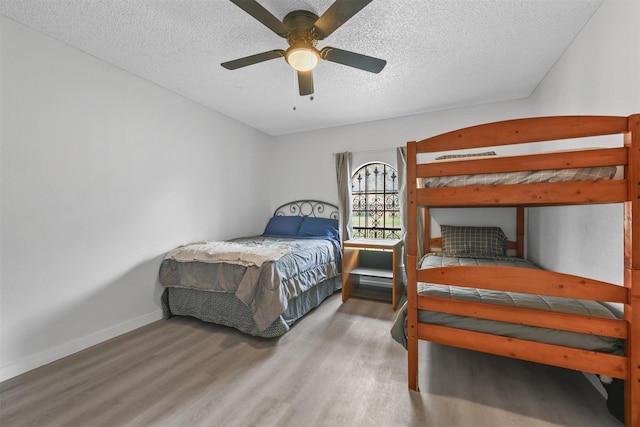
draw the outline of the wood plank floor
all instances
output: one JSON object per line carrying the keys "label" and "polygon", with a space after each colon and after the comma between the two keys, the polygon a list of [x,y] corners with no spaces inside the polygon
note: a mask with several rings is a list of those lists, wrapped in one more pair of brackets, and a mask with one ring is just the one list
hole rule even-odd
{"label": "wood plank floor", "polygon": [[388,303],[352,298],[343,304],[337,293],[295,325],[289,333],[278,339],[267,340],[248,336],[228,328],[204,323],[190,318],[176,318],[157,322],[0,384],[0,425],[4,427],[23,426],[401,426],[622,426],[607,410],[605,400],[581,373],[421,342],[420,369],[420,393],[408,391],[406,384],[406,351],[390,337],[389,331],[394,313]]}

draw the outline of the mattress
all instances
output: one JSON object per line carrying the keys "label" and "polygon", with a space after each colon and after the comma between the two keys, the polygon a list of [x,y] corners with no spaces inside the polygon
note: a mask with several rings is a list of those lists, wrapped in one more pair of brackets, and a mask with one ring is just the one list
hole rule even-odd
{"label": "mattress", "polygon": [[584,168],[513,172],[451,176],[433,177],[423,179],[424,186],[433,188],[440,187],[455,187],[479,185],[495,185],[524,184],[550,182],[583,181],[592,181],[606,179],[612,179],[616,175],[617,167],[613,166],[599,167]]}
{"label": "mattress", "polygon": [[[624,354],[624,344],[622,340],[606,337],[489,320],[422,310],[418,314],[419,322],[428,323],[485,333],[533,341],[566,346],[587,350],[619,354]],[[418,294],[507,306],[616,319],[616,314],[603,304],[595,301],[536,295],[432,284],[418,283]],[[448,266],[471,266],[494,265],[530,268],[539,268],[533,264],[515,257],[481,258],[448,257],[431,253],[422,258],[419,268],[430,268]],[[406,347],[406,302],[398,313],[392,329],[393,338]]]}

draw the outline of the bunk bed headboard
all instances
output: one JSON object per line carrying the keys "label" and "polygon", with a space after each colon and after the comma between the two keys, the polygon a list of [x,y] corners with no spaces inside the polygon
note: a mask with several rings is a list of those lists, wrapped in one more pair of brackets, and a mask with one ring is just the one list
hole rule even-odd
{"label": "bunk bed headboard", "polygon": [[[640,114],[627,117],[609,116],[566,116],[517,119],[474,126],[450,132],[407,144],[407,156],[413,160],[413,167],[408,165],[407,178],[408,204],[415,203],[424,217],[425,236],[429,236],[428,207],[460,207],[459,198],[465,198],[469,207],[492,206],[539,206],[559,204],[556,200],[562,200],[561,204],[614,203],[637,199],[631,192],[639,194],[637,185],[632,187],[629,182],[640,183],[640,174],[635,167],[630,167],[632,146],[633,126],[637,127]],[[524,199],[519,187],[502,187],[498,189],[487,186],[460,187],[454,200],[445,196],[446,192],[438,188],[421,188],[417,178],[434,177],[452,177],[460,175],[503,173],[522,171],[542,171],[551,169],[584,168],[604,165],[625,167],[625,179],[608,181],[595,186],[585,181],[586,191],[576,191],[574,184],[559,185],[539,184],[526,186],[527,195]],[[563,153],[545,153],[526,156],[474,157],[455,159],[455,161],[417,163],[417,157],[421,154],[520,144],[609,135],[625,134],[624,147],[615,148],[574,150]],[[524,254],[523,230],[518,229],[518,254]],[[429,240],[425,238],[423,252],[429,252]],[[518,210],[518,223],[524,213]]]}
{"label": "bunk bed headboard", "polygon": [[500,146],[534,142],[539,142],[626,133],[631,131],[631,124],[633,116],[626,117],[616,116],[555,116],[553,117],[538,117],[503,121],[468,127],[421,140],[416,142],[418,153],[427,152],[450,151],[464,149]]}

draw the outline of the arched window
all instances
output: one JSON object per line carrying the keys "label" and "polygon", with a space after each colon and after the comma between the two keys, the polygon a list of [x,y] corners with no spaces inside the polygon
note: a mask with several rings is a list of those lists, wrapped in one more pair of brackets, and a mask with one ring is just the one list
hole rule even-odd
{"label": "arched window", "polygon": [[389,165],[384,163],[368,163],[356,170],[352,177],[352,201],[353,207],[352,214],[353,238],[396,239],[401,238],[401,230],[398,191],[398,178],[397,171]]}

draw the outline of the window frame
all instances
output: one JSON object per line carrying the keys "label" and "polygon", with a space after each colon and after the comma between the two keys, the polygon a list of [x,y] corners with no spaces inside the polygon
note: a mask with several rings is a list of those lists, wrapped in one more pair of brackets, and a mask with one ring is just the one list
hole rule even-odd
{"label": "window frame", "polygon": [[[381,161],[368,161],[357,167],[351,175],[351,199],[352,203],[351,216],[353,238],[388,239],[400,239],[402,235],[402,230],[399,194],[398,170],[388,163]],[[371,174],[375,174],[377,178],[367,179]],[[374,184],[372,189],[370,183]],[[377,170],[382,167],[382,171]],[[378,187],[382,183],[382,188]]]}

